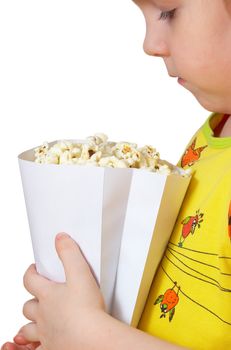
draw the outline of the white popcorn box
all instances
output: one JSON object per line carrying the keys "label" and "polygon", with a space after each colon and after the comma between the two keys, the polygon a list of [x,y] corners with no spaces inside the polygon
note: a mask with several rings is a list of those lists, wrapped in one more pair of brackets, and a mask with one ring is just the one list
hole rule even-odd
{"label": "white popcorn box", "polygon": [[[171,234],[190,181],[191,177],[183,177],[176,174],[167,175],[134,169],[129,194],[125,219],[122,236],[120,253],[113,299],[112,312],[113,316],[122,321],[134,327],[137,327],[146,302],[155,273],[162,257]],[[178,168],[179,173],[184,173],[184,169]]]}
{"label": "white popcorn box", "polygon": [[[167,175],[139,169],[125,169],[63,164],[39,164],[34,162],[34,149],[19,154],[19,163],[36,266],[38,272],[44,276],[57,282],[65,282],[65,272],[56,252],[54,242],[57,232],[67,232],[80,246],[83,253],[92,269],[101,289],[108,312],[120,320],[133,326],[137,326],[140,317],[157,267],[172,231],[181,205],[189,184],[191,177],[185,177],[174,174]],[[179,172],[185,173],[183,169],[178,168]],[[49,144],[53,145],[56,141]]]}

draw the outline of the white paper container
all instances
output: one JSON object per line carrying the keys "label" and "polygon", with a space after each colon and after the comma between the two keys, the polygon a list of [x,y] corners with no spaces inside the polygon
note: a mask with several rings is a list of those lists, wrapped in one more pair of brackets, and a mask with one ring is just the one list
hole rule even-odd
{"label": "white paper container", "polygon": [[[173,174],[169,176],[138,169],[120,169],[89,166],[69,165],[39,164],[34,162],[34,153],[33,149],[19,155],[19,163],[31,235],[36,267],[39,273],[52,280],[59,282],[65,281],[64,270],[56,252],[54,242],[56,234],[63,231],[68,233],[77,241],[94,272],[103,294],[108,312],[120,320],[132,325],[136,326],[142,312],[150,287],[156,269],[172,231],[182,202],[191,178],[184,177]],[[48,145],[53,145],[55,141]]]}
{"label": "white paper container", "polygon": [[142,314],[155,273],[171,234],[177,217],[191,178],[184,178],[175,174],[167,175],[155,173],[151,173],[144,171],[134,170],[130,190],[121,244],[120,254],[113,300],[112,312],[113,316],[126,323],[136,327]]}
{"label": "white paper container", "polygon": [[110,312],[121,240],[129,190],[132,176],[132,171],[128,169],[118,169],[72,165],[40,164],[33,162],[34,156],[33,149],[19,155],[19,163],[31,235],[34,254],[37,271],[44,276],[57,282],[65,282],[64,270],[56,252],[54,243],[56,234],[60,232],[67,232],[80,246],[94,272],[103,293],[108,312]]}

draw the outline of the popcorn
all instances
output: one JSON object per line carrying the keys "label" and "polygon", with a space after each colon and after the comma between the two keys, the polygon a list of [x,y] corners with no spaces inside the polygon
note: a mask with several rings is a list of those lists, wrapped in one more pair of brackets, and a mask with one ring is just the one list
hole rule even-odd
{"label": "popcorn", "polygon": [[106,135],[102,133],[98,133],[93,136],[91,136],[87,137],[87,141],[92,142],[93,146],[95,143],[96,145],[100,145],[102,143],[106,143],[108,139],[107,135]]}
{"label": "popcorn", "polygon": [[99,166],[105,167],[122,168],[128,168],[128,164],[123,160],[119,160],[117,157],[113,156],[109,157],[105,157],[99,160]]}
{"label": "popcorn", "polygon": [[140,166],[136,166],[139,162],[141,158],[140,152],[137,149],[137,145],[135,144],[130,144],[126,142],[119,142],[121,143],[117,143],[114,147],[114,154],[118,159],[123,160],[127,163],[129,167],[138,167]]}
{"label": "popcorn", "polygon": [[39,147],[35,148],[34,152],[35,158],[35,162],[45,164],[73,164],[89,166],[109,167],[116,168],[131,168],[144,169],[152,172],[156,172],[167,175],[173,173],[187,177],[191,176],[191,171],[189,170],[181,173],[176,167],[164,160],[160,160],[160,155],[152,145],[146,145],[138,149],[138,145],[134,143],[125,142],[119,142],[117,143],[108,141],[107,135],[100,133],[96,133],[95,135],[87,137],[82,143],[77,143],[65,140],[58,141],[58,142],[49,148],[49,144],[45,142]]}

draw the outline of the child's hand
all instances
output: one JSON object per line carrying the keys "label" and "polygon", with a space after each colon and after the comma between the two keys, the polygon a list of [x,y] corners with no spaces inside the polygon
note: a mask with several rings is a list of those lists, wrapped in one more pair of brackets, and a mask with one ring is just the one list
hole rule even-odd
{"label": "child's hand", "polygon": [[12,343],[8,342],[4,344],[1,348],[1,350],[44,350],[41,347],[39,342],[31,343],[30,343],[24,339],[25,340],[21,339],[18,345],[15,341],[15,343]]}
{"label": "child's hand", "polygon": [[[66,283],[56,283],[45,278],[38,274],[33,263],[24,274],[24,283],[25,287],[35,298],[26,302],[23,309],[24,315],[32,322],[22,327],[19,331],[30,343],[40,341],[43,350],[68,350],[84,348],[84,343],[89,341],[89,332],[93,331],[94,327],[100,315],[106,314],[103,298],[99,288],[92,274],[89,266],[83,256],[77,244],[69,236],[60,234],[56,238],[56,250],[63,264],[66,276]],[[15,339],[17,342],[17,335]]]}

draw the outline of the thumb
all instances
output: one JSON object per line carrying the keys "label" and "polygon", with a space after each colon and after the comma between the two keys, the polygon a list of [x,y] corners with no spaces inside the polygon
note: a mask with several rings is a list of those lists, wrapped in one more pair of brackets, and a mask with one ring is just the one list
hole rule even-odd
{"label": "thumb", "polygon": [[68,234],[64,233],[59,233],[56,237],[55,246],[59,257],[62,262],[64,269],[67,283],[79,283],[82,274],[83,275],[90,274],[90,268],[80,249],[78,245]]}

